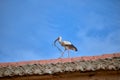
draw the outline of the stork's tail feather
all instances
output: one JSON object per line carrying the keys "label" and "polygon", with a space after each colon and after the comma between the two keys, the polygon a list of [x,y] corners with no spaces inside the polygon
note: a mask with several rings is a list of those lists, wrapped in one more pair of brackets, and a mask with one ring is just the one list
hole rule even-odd
{"label": "stork's tail feather", "polygon": [[73,48],[73,50],[78,51],[78,50],[73,44],[71,45]]}

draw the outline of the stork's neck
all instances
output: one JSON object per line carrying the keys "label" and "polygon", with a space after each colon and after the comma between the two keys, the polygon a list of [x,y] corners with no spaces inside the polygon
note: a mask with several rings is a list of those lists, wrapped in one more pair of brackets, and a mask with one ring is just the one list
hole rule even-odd
{"label": "stork's neck", "polygon": [[60,37],[58,40],[59,44],[60,43],[62,42],[62,38]]}

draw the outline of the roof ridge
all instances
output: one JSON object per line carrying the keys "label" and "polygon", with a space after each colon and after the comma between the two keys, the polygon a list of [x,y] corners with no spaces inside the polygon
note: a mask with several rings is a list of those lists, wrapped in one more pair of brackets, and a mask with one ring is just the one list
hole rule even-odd
{"label": "roof ridge", "polygon": [[113,53],[111,54],[106,54],[94,56],[84,56],[80,57],[66,58],[53,59],[45,60],[37,60],[29,61],[15,62],[14,62],[0,63],[0,67],[11,66],[20,66],[28,64],[44,64],[55,63],[53,64],[58,63],[72,62],[76,61],[85,60],[85,61],[88,60],[93,60],[102,59],[114,57],[120,57],[120,53]]}

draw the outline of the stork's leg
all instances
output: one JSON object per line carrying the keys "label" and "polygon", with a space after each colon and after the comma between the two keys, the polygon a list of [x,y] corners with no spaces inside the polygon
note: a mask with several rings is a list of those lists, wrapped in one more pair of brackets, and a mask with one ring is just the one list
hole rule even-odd
{"label": "stork's leg", "polygon": [[60,58],[62,58],[64,53],[63,51]]}
{"label": "stork's leg", "polygon": [[61,59],[63,56],[64,52],[65,54],[66,48],[63,53],[62,51],[62,53],[60,57]]}
{"label": "stork's leg", "polygon": [[68,49],[68,58],[70,58],[69,51]]}

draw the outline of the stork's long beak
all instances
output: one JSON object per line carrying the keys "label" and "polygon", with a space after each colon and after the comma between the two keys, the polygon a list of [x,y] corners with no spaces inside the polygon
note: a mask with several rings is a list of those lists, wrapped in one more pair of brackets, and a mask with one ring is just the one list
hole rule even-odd
{"label": "stork's long beak", "polygon": [[55,44],[57,40],[58,42],[58,37],[54,42],[55,47],[56,45]]}
{"label": "stork's long beak", "polygon": [[58,37],[54,42],[54,46],[57,47],[60,52],[64,52],[56,45],[56,43],[59,39]]}

